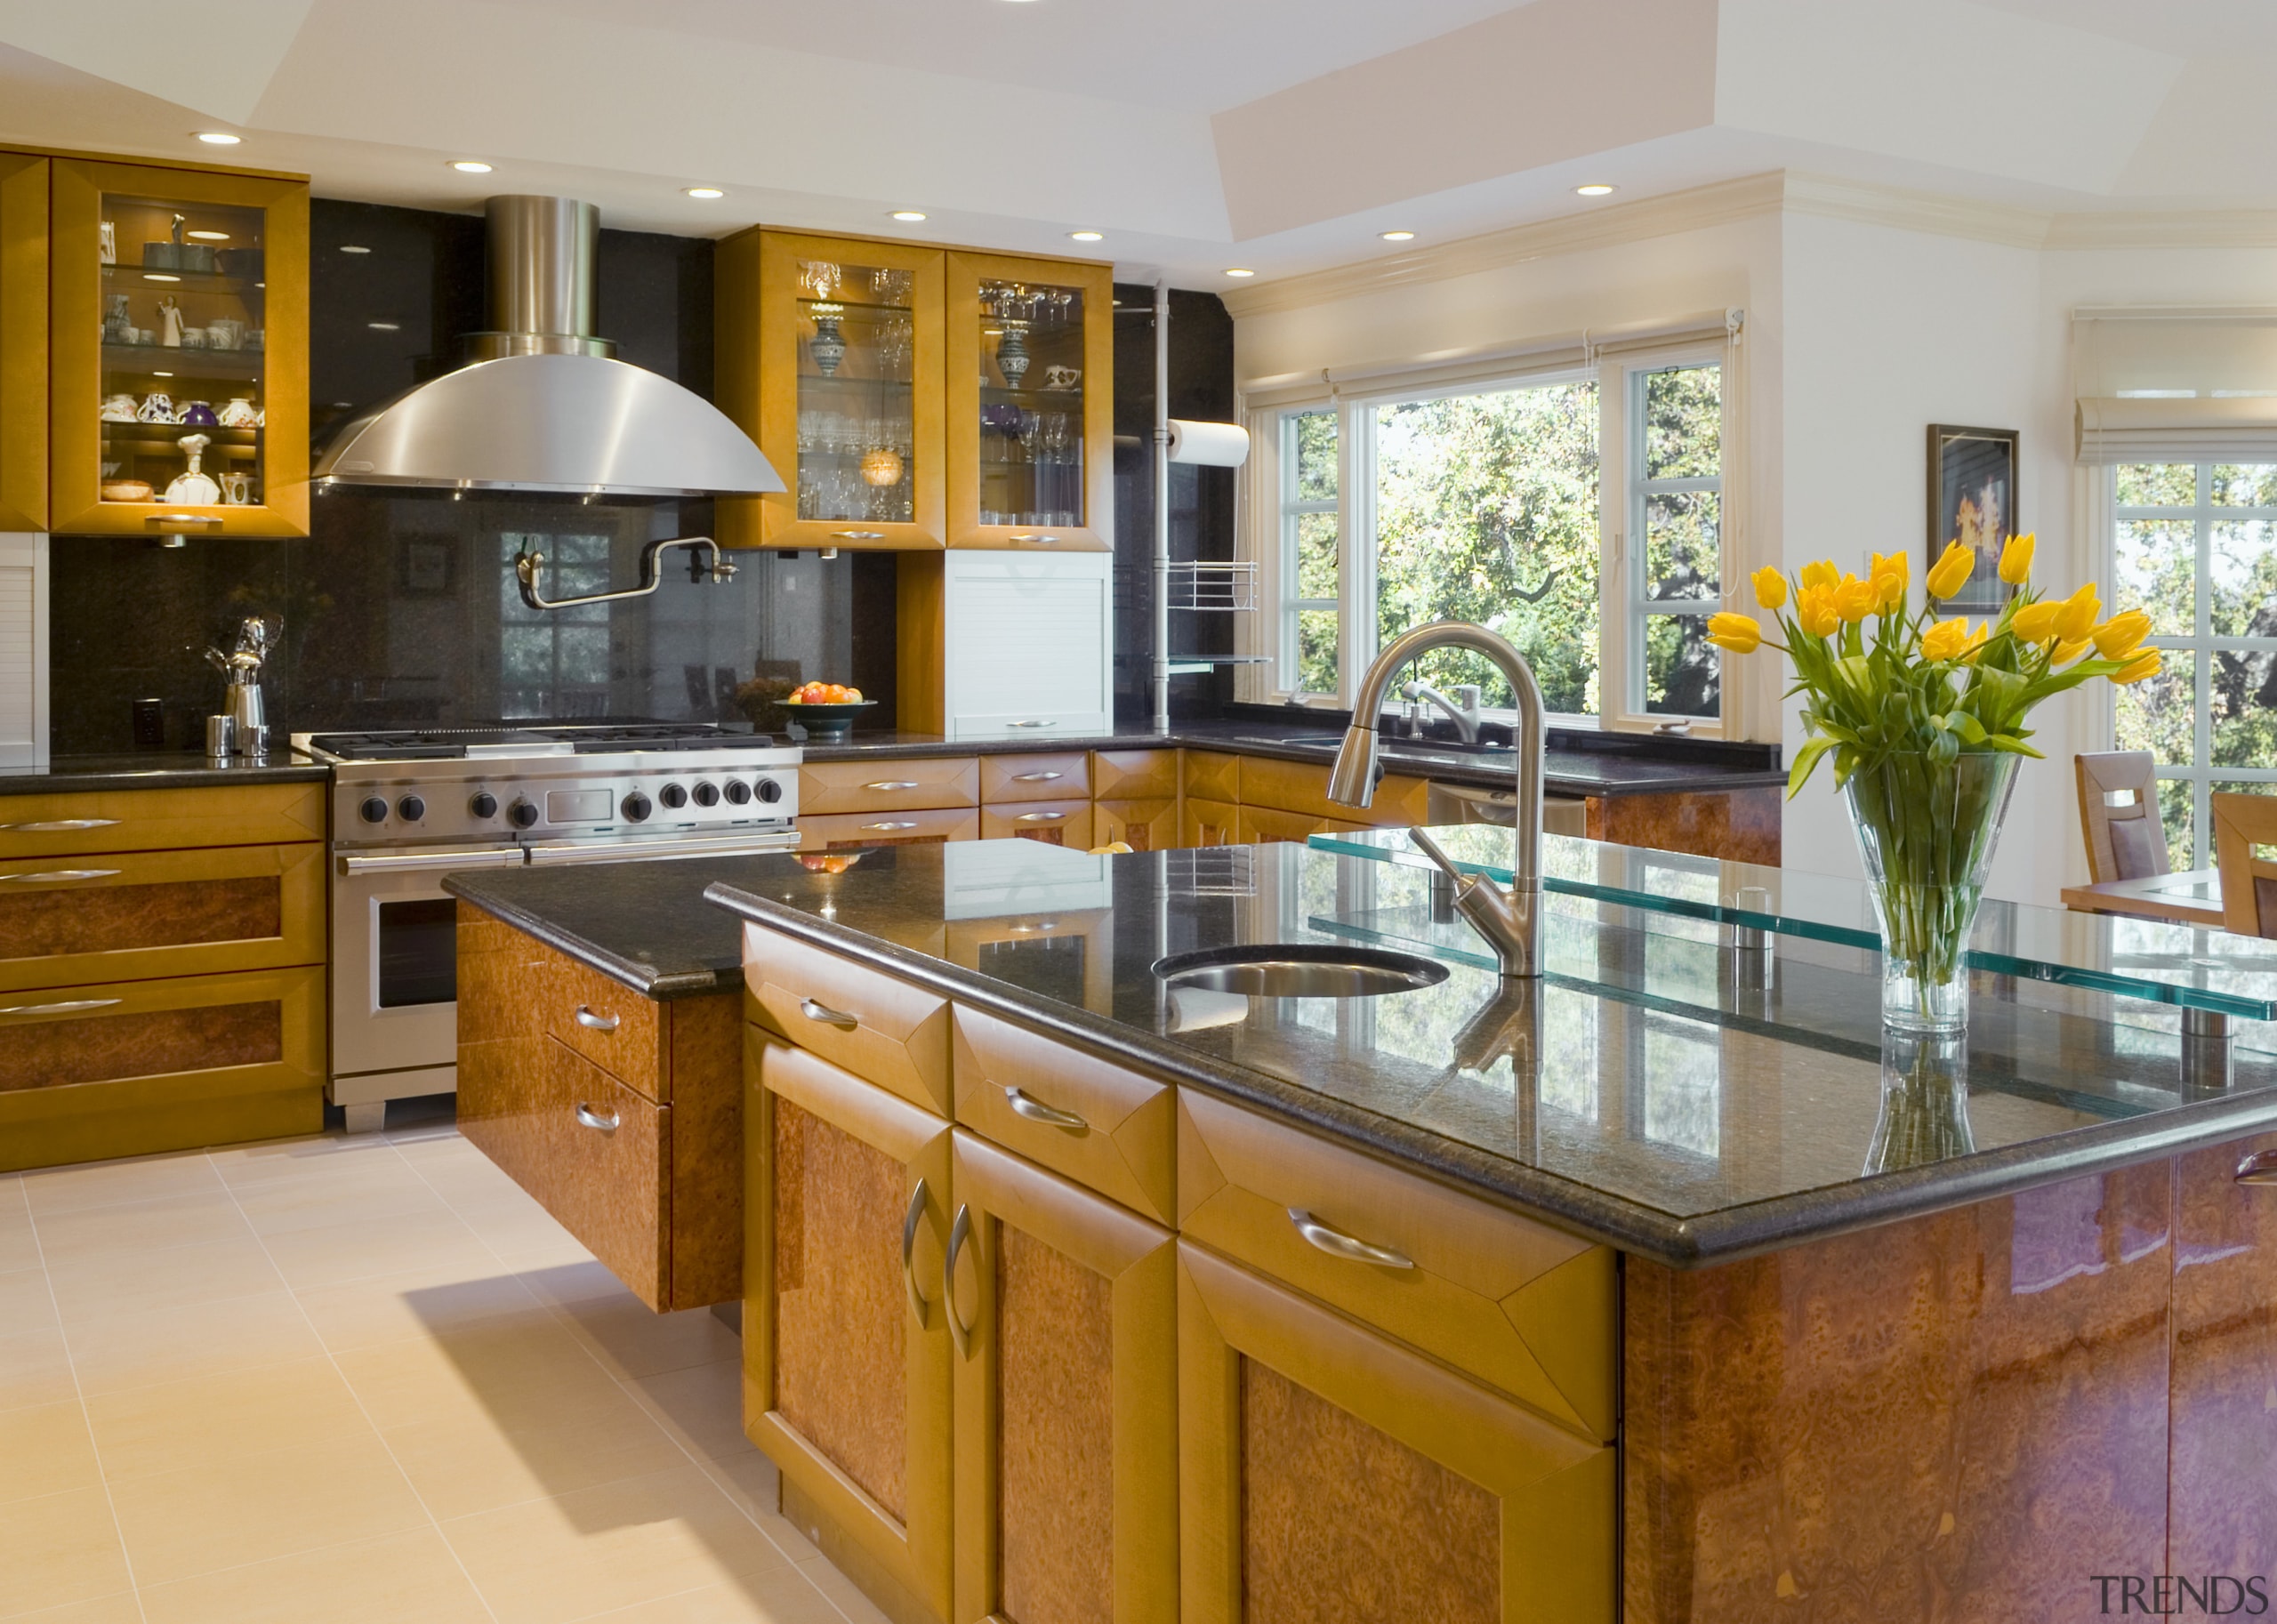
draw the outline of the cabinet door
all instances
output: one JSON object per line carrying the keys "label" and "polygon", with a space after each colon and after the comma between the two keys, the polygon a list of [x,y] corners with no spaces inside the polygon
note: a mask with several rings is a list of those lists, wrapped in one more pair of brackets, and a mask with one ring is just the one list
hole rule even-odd
{"label": "cabinet door", "polygon": [[1388,1620],[1431,1620],[1436,1624],[1607,1624],[1614,1617],[1617,1552],[1614,1451],[1557,1428],[1391,1339],[1184,1241],[1178,1242],[1181,1618],[1188,1624],[1372,1624]]}
{"label": "cabinet door", "polygon": [[308,522],[308,186],[300,181],[59,158],[52,164],[50,518],[56,532],[111,535],[306,535]]}
{"label": "cabinet door", "polygon": [[1249,844],[1304,841],[1331,820],[1311,814],[1244,804],[1239,807],[1234,844]]}
{"label": "cabinet door", "polygon": [[2277,1154],[2277,1135],[2264,1135],[2187,1154],[2177,1160],[2173,1312],[2168,1572],[2176,1574],[2270,1574],[2277,1564],[2277,1188],[2236,1182],[2242,1162],[2256,1153]]}
{"label": "cabinet door", "polygon": [[1176,749],[1095,752],[1092,760],[1092,793],[1099,799],[1132,800],[1175,799],[1179,790],[1179,761]]}
{"label": "cabinet door", "polygon": [[954,1624],[1168,1624],[1177,1616],[1176,1412],[1174,1239],[1172,1234],[959,1130],[952,1179],[958,1204],[944,1290],[955,1353],[957,1552]]}
{"label": "cabinet door", "polygon": [[1105,556],[1045,557],[952,552],[945,567],[944,701],[946,729],[951,738],[1009,737],[1041,741],[1105,732],[1111,728],[1112,559]]}
{"label": "cabinet door", "polygon": [[850,1541],[854,1564],[882,1576],[936,1617],[948,1616],[951,1598],[950,1336],[939,1298],[952,1174],[948,1123],[806,1052],[773,1041],[752,1027],[747,1049],[744,1425],[782,1472],[785,1513],[816,1535],[834,1560]]}
{"label": "cabinet door", "polygon": [[1187,848],[1220,847],[1239,843],[1241,808],[1227,803],[1189,797],[1185,800],[1180,817],[1179,846]]}
{"label": "cabinet door", "polygon": [[1136,800],[1102,800],[1094,804],[1094,843],[1103,845],[1120,840],[1137,851],[1171,849],[1180,844],[1176,799]]}
{"label": "cabinet door", "polygon": [[1069,261],[1029,260],[951,252],[947,256],[947,356],[948,546],[953,547],[1111,552],[1113,512],[1112,267]]}
{"label": "cabinet door", "polygon": [[752,230],[722,245],[718,283],[718,348],[721,406],[753,436],[790,488],[782,494],[719,503],[719,521],[732,544],[905,551],[941,547],[945,532],[943,251],[909,245]]}
{"label": "cabinet door", "polygon": [[48,527],[48,159],[0,152],[0,532],[44,532]]}

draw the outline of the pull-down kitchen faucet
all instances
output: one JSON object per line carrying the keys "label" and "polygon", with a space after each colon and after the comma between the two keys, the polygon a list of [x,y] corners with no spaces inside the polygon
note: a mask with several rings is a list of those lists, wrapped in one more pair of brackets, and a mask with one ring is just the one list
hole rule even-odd
{"label": "pull-down kitchen faucet", "polygon": [[1541,900],[1541,861],[1545,734],[1541,691],[1526,660],[1507,639],[1488,629],[1468,623],[1444,621],[1417,627],[1400,636],[1380,652],[1357,686],[1351,724],[1332,770],[1328,797],[1340,804],[1364,808],[1372,802],[1377,774],[1378,722],[1393,676],[1422,654],[1443,647],[1462,647],[1483,655],[1499,668],[1509,680],[1517,707],[1514,885],[1508,894],[1481,875],[1459,873],[1450,857],[1421,830],[1410,831],[1414,844],[1457,881],[1456,906],[1493,948],[1506,979],[1539,977],[1537,938]]}

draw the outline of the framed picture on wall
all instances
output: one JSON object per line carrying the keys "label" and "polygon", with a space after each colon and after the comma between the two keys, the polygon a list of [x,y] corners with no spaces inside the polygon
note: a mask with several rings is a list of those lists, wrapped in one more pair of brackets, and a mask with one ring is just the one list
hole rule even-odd
{"label": "framed picture on wall", "polygon": [[1998,578],[1997,567],[2004,542],[2020,532],[2017,511],[2018,431],[1934,424],[1927,429],[1927,492],[1929,518],[1924,574],[1954,539],[1972,547],[1977,558],[1969,581],[1945,605],[1948,614],[1998,615],[2013,591]]}

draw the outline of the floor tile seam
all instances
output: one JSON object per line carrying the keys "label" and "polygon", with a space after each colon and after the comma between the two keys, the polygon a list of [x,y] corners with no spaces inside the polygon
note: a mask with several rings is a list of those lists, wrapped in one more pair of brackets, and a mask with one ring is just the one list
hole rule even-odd
{"label": "floor tile seam", "polygon": [[[289,1288],[280,1276],[278,1281],[259,1290],[245,1291],[232,1290],[218,1296],[198,1298],[194,1301],[168,1305],[172,1308],[205,1307],[226,1303],[241,1302],[249,1298],[268,1295],[281,1288]],[[62,1314],[59,1300],[57,1304],[58,1326],[66,1330],[68,1341],[68,1327],[73,1321]],[[82,1319],[105,1316],[93,1315],[76,1316]],[[270,1266],[274,1269],[274,1259],[270,1259]],[[167,1310],[160,1309],[152,1312],[163,1312]]]}
{"label": "floor tile seam", "polygon": [[[176,1190],[156,1195],[149,1194],[132,1195],[115,1200],[105,1200],[77,1203],[49,1212],[51,1218],[106,1210],[176,1196],[213,1193],[201,1187],[197,1189]],[[30,1202],[28,1191],[26,1210],[36,1219],[39,1215],[39,1209]],[[227,1189],[224,1182],[220,1187]]]}
{"label": "floor tile seam", "polygon": [[87,1395],[93,1398],[109,1400],[126,1395],[145,1392],[152,1388],[220,1376],[234,1377],[274,1371],[286,1365],[310,1362],[315,1355],[303,1354],[284,1358],[266,1359],[243,1365],[234,1365],[226,1370],[208,1372],[204,1376],[172,1376],[151,1381],[138,1381],[129,1386],[103,1387]]}
{"label": "floor tile seam", "polygon": [[52,1274],[47,1268],[44,1246],[39,1235],[37,1215],[28,1212],[34,1248],[48,1292],[56,1331],[62,1340],[67,1369],[69,1372],[85,1433],[127,1582],[127,1592],[133,1596],[137,1617],[148,1624],[148,1612],[142,1602],[133,1556],[125,1541],[109,1473],[104,1464],[101,1451],[95,1439],[92,1418],[68,1335],[63,1329],[63,1319]]}
{"label": "floor tile seam", "polygon": [[847,1624],[861,1624],[828,1592],[805,1572],[809,1562],[821,1564],[828,1566],[851,1587],[854,1582],[824,1556],[818,1552],[814,1557],[794,1564],[801,1574],[820,1593],[833,1613]]}
{"label": "floor tile seam", "polygon": [[[413,1480],[358,1392],[342,1368],[336,1356],[325,1342],[313,1320],[300,1299],[299,1290],[286,1282],[293,1296],[295,1308],[323,1351],[326,1359],[406,1489],[448,1554],[493,1624],[499,1624],[498,1615],[455,1548],[449,1541],[433,1508]],[[278,1267],[274,1256],[269,1250],[266,1237],[255,1235],[273,1269]]]}
{"label": "floor tile seam", "polygon": [[233,1564],[151,1585],[150,1589],[196,1583],[272,1564],[317,1557],[361,1546],[374,1545],[421,1531],[414,1527],[358,1537],[259,1557],[247,1562]]}
{"label": "floor tile seam", "polygon": [[[606,1624],[606,1620],[642,1609],[672,1602],[734,1583],[746,1575],[735,1575],[678,1591],[560,1621],[560,1624]],[[845,1617],[822,1589],[794,1563],[792,1569],[832,1612]]]}
{"label": "floor tile seam", "polygon": [[136,1601],[138,1613],[141,1612],[139,1596],[133,1586],[96,1596],[82,1597],[71,1602],[57,1603],[23,1611],[0,1612],[0,1620],[11,1624],[37,1624],[43,1615],[52,1616],[69,1609],[83,1607],[124,1596],[133,1596]]}

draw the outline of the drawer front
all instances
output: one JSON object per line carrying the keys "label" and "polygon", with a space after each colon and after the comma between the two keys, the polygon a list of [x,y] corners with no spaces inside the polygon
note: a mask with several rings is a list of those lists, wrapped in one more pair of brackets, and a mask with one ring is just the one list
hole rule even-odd
{"label": "drawer front", "polygon": [[950,1016],[947,1000],[756,924],[745,924],[744,935],[744,977],[759,1020],[795,1044],[945,1119],[953,1114],[949,1039]]}
{"label": "drawer front", "polygon": [[0,797],[0,862],[19,857],[121,851],[175,850],[203,847],[321,841],[326,834],[324,784],[313,783],[211,788],[124,791]]}
{"label": "drawer front", "polygon": [[1188,750],[1183,752],[1182,787],[1185,796],[1229,803],[1239,801],[1242,757]]}
{"label": "drawer front", "polygon": [[323,969],[319,966],[67,987],[0,995],[0,1170],[72,1162],[318,1130],[321,1125],[326,1058]]}
{"label": "drawer front", "polygon": [[1240,809],[1232,803],[1187,797],[1184,802],[1180,817],[1179,847],[1203,848],[1228,846],[1238,842]]}
{"label": "drawer front", "polygon": [[1092,756],[1091,792],[1095,799],[1144,800],[1175,798],[1179,787],[1178,752],[1171,749],[1095,752]]}
{"label": "drawer front", "polygon": [[662,1057],[664,1015],[659,1004],[567,955],[558,955],[559,961],[547,989],[545,1029],[559,1041],[655,1102],[670,1103],[670,1074]]}
{"label": "drawer front", "polygon": [[1366,824],[1421,823],[1427,816],[1428,784],[1422,779],[1388,774],[1377,785],[1369,808],[1348,808],[1331,800],[1326,793],[1331,770],[1325,766],[1253,757],[1242,758],[1239,800],[1246,807],[1266,808]]}
{"label": "drawer front", "polygon": [[[1598,1440],[1612,1439],[1616,1409],[1617,1312],[1613,1252],[1241,1108],[1187,1089],[1178,1101],[1178,1188],[1181,1233],[1348,1313],[1508,1393],[1554,1420]],[[1379,1262],[1365,1249],[1390,1255]]]}
{"label": "drawer front", "polygon": [[1286,811],[1269,807],[1244,805],[1238,809],[1235,839],[1237,844],[1301,842],[1332,821],[1309,813]]}
{"label": "drawer front", "polygon": [[324,846],[303,842],[287,846],[242,846],[189,851],[113,854],[84,860],[0,860],[0,990],[272,968],[326,961]]}
{"label": "drawer front", "polygon": [[979,839],[982,817],[978,808],[967,807],[945,809],[910,808],[817,816],[801,816],[797,821],[801,850],[811,852],[899,844],[925,844]]}
{"label": "drawer front", "polygon": [[1155,851],[1174,848],[1179,844],[1177,800],[1168,798],[1151,800],[1099,800],[1093,805],[1093,846],[1103,846],[1120,840],[1135,851]]}
{"label": "drawer front", "polygon": [[1039,800],[1090,800],[1091,793],[1089,756],[1082,752],[994,755],[980,759],[981,799],[984,804]]}
{"label": "drawer front", "polygon": [[976,757],[960,757],[809,763],[800,768],[800,809],[802,819],[810,814],[856,814],[867,811],[973,807],[980,802],[980,768]]}
{"label": "drawer front", "polygon": [[1006,806],[983,808],[980,833],[983,839],[1030,838],[1082,851],[1092,847],[1093,812],[1089,800],[1015,802]]}
{"label": "drawer front", "polygon": [[956,1121],[984,1138],[1166,1226],[1174,1221],[1174,1092],[1170,1086],[963,1006],[954,1009],[953,1031]]}

